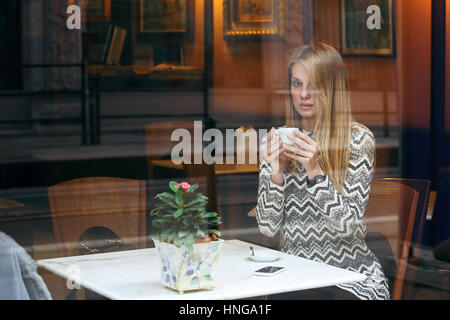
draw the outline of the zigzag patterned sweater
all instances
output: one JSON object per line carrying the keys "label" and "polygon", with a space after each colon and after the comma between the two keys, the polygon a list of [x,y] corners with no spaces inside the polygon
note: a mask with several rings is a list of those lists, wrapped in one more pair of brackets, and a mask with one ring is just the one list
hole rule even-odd
{"label": "zigzag patterned sweater", "polygon": [[[259,175],[258,199],[256,215],[260,231],[266,236],[273,237],[280,232],[280,250],[287,253],[365,274],[367,277],[365,281],[339,285],[337,286],[354,294],[363,300],[389,299],[388,283],[377,257],[369,249],[364,239],[367,231],[364,216],[364,212],[369,198],[370,188],[373,172],[375,140],[371,130],[354,122],[352,126],[351,151],[349,167],[344,184],[343,194],[339,194],[327,176],[326,180],[311,187],[307,186],[307,175],[305,169],[297,161],[297,171],[294,175],[285,170],[284,175],[284,186],[279,186],[271,181],[270,176],[271,168],[265,159],[261,156]],[[263,138],[262,145],[266,144],[266,138]],[[313,131],[309,133],[313,139]]]}

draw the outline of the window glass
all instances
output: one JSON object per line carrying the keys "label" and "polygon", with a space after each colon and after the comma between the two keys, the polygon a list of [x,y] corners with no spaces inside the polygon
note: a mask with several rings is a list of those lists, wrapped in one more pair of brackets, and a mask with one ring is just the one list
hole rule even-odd
{"label": "window glass", "polygon": [[[239,263],[272,262],[287,254],[366,274],[369,280],[342,286],[276,296],[272,298],[448,299],[448,255],[445,224],[448,205],[448,126],[446,122],[445,77],[436,65],[446,65],[445,36],[431,38],[445,27],[445,15],[426,0],[410,9],[402,1],[386,0],[362,1],[350,0],[302,1],[274,0],[113,0],[1,1],[0,12],[0,239],[9,248],[24,248],[21,258],[29,256],[47,271],[36,275],[53,299],[98,299],[122,297],[119,292],[78,283],[79,264],[57,271],[48,267],[48,259],[87,255],[94,260],[102,253],[116,257],[133,256],[132,250],[151,249],[155,258],[152,263],[165,286],[181,291],[164,255],[164,242],[189,249],[195,241],[225,240],[224,246],[236,245],[242,256]],[[21,278],[19,268],[0,274],[0,280]],[[185,272],[191,284],[201,282],[186,261]],[[120,263],[112,263],[103,269],[121,273]],[[39,298],[22,287],[18,297]],[[219,263],[230,263],[222,250]],[[8,299],[8,292],[0,288],[0,298]],[[208,281],[215,280],[215,275],[201,274]],[[99,274],[98,283],[109,280]],[[271,249],[275,256],[260,251]],[[41,298],[50,297],[44,289]],[[204,272],[201,262],[196,269]]]}

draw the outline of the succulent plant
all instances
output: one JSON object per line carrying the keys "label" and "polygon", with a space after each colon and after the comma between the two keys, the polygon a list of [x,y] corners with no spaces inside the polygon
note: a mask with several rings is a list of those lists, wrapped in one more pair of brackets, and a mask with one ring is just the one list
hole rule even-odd
{"label": "succulent plant", "polygon": [[169,187],[172,192],[161,192],[154,197],[162,202],[152,210],[149,215],[153,216],[151,238],[171,243],[178,247],[184,246],[191,251],[196,238],[204,238],[212,234],[215,238],[221,236],[220,232],[217,228],[221,221],[220,216],[215,212],[207,212],[207,207],[208,197],[196,191],[199,186],[198,184],[191,185],[187,182],[179,183],[171,180]]}

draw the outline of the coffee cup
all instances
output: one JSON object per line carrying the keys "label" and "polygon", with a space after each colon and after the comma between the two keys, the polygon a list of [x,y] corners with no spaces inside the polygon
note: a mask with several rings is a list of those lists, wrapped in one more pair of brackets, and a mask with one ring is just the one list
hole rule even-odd
{"label": "coffee cup", "polygon": [[283,128],[285,127],[276,129],[276,133],[277,131],[279,135],[281,140],[284,144],[290,145],[294,145],[295,143],[288,138],[289,135],[294,135],[294,131],[298,130],[298,128]]}

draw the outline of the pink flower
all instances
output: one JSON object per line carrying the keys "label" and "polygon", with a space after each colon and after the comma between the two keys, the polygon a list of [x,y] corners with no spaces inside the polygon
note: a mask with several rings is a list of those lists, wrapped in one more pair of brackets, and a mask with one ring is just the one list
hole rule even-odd
{"label": "pink flower", "polygon": [[188,190],[191,186],[190,184],[186,182],[181,182],[183,183],[180,183],[174,187],[179,188],[181,186],[184,190],[184,191]]}

